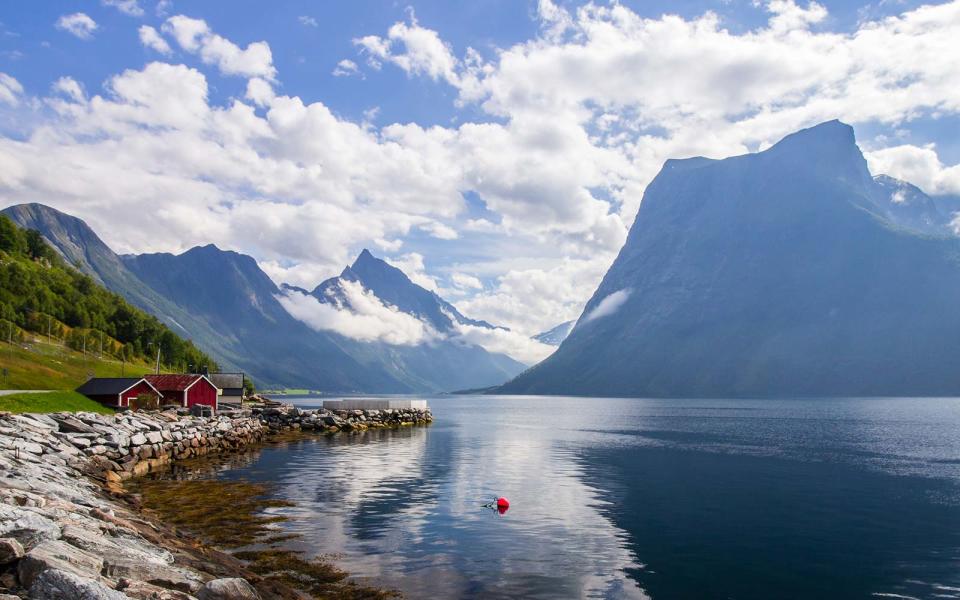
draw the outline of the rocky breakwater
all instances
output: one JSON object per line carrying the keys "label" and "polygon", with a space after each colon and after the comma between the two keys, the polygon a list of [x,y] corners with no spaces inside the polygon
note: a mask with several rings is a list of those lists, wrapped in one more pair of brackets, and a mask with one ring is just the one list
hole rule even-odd
{"label": "rocky breakwater", "polygon": [[134,415],[105,416],[81,413],[68,415],[22,415],[0,414],[0,599],[21,598],[56,600],[209,600],[220,599],[249,600],[261,597],[247,580],[256,581],[256,576],[236,577],[244,568],[236,561],[215,551],[202,550],[170,529],[148,521],[123,503],[111,498],[103,486],[110,478],[138,472],[138,464],[159,466],[159,461],[234,447],[245,439],[256,440],[263,430],[258,419],[205,419]]}
{"label": "rocky breakwater", "polygon": [[262,425],[272,432],[298,430],[324,432],[329,433],[359,431],[375,428],[408,426],[429,424],[434,420],[430,408],[364,409],[342,410],[316,409],[306,410],[288,405],[279,407],[255,408],[249,412],[261,421]]}

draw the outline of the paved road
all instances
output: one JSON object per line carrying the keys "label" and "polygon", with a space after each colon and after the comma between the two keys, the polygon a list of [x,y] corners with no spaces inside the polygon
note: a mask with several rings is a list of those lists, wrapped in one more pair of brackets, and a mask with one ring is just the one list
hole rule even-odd
{"label": "paved road", "polygon": [[55,390],[0,390],[0,396],[15,394],[26,393],[47,393]]}

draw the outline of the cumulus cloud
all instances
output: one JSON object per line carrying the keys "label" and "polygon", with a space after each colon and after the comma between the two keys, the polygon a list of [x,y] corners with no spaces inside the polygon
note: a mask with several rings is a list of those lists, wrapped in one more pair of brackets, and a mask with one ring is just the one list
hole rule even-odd
{"label": "cumulus cloud", "polygon": [[318,27],[318,22],[314,17],[310,16],[298,16],[298,21],[301,25],[313,27]]}
{"label": "cumulus cloud", "polygon": [[355,39],[354,44],[363,50],[374,67],[379,68],[381,62],[388,62],[396,65],[411,75],[425,75],[434,80],[444,80],[452,84],[458,84],[457,66],[458,62],[449,45],[441,39],[437,31],[421,27],[411,11],[410,23],[398,22],[391,26],[385,37],[370,35]]}
{"label": "cumulus cloud", "polygon": [[452,273],[450,278],[454,285],[462,289],[482,290],[484,287],[481,281],[477,277],[461,273]]}
{"label": "cumulus cloud", "polygon": [[204,20],[191,18],[183,15],[177,15],[167,19],[162,28],[164,32],[172,36],[184,51],[199,55],[204,63],[216,66],[223,74],[250,77],[260,77],[267,80],[273,80],[276,74],[276,70],[272,62],[272,53],[268,43],[262,41],[251,43],[244,49],[212,31]]}
{"label": "cumulus cloud", "polygon": [[344,59],[339,61],[332,73],[334,76],[341,77],[346,77],[359,74],[359,69],[357,65],[354,61],[348,59]]}
{"label": "cumulus cloud", "polygon": [[921,147],[910,145],[901,145],[882,149],[865,154],[871,171],[876,174],[885,174],[912,183],[930,195],[960,194],[960,165],[947,166],[942,163],[937,153],[935,145],[931,144]]}
{"label": "cumulus cloud", "polygon": [[82,87],[77,81],[69,77],[61,77],[51,86],[54,92],[62,94],[72,101],[80,103],[85,101],[86,97]]}
{"label": "cumulus cloud", "polygon": [[97,23],[90,17],[83,12],[73,13],[74,14],[62,15],[55,24],[56,28],[67,32],[82,40],[90,40],[98,27]]}
{"label": "cumulus cloud", "polygon": [[105,6],[110,6],[129,16],[140,17],[144,15],[144,10],[139,5],[138,0],[101,0],[101,3]]}
{"label": "cumulus cloud", "polygon": [[20,99],[24,89],[17,79],[5,73],[0,72],[0,104],[5,104],[11,106],[18,106]]}
{"label": "cumulus cloud", "polygon": [[172,51],[168,43],[159,33],[155,28],[147,25],[142,25],[138,31],[140,40],[142,45],[155,51],[163,55],[170,55]]}
{"label": "cumulus cloud", "polygon": [[603,298],[582,320],[586,323],[615,314],[619,310],[629,297],[632,291],[629,287],[611,293]]}
{"label": "cumulus cloud", "polygon": [[414,317],[400,311],[396,307],[385,304],[371,292],[365,289],[357,282],[342,281],[341,286],[346,302],[342,304],[332,304],[322,303],[312,296],[289,290],[277,297],[282,306],[294,317],[318,331],[331,331],[352,339],[365,342],[381,342],[393,345],[418,345],[436,339],[437,334],[430,326]]}

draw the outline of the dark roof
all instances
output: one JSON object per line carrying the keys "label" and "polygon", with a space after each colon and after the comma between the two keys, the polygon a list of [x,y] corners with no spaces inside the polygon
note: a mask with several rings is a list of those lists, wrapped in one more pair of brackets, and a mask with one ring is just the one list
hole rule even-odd
{"label": "dark roof", "polygon": [[220,389],[243,388],[244,378],[243,373],[209,373],[207,376],[214,385]]}
{"label": "dark roof", "polygon": [[76,389],[77,392],[88,396],[107,395],[116,395],[121,393],[143,381],[145,379],[135,377],[131,378],[92,378]]}
{"label": "dark roof", "polygon": [[143,377],[157,389],[163,392],[178,391],[183,391],[202,379],[209,381],[203,375],[195,374],[162,374],[160,375],[147,375]]}

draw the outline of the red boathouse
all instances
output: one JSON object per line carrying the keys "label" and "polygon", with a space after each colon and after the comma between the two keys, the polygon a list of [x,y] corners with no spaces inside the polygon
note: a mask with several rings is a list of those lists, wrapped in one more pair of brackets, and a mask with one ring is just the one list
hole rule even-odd
{"label": "red boathouse", "polygon": [[132,402],[142,395],[150,396],[159,399],[161,395],[160,391],[143,378],[91,378],[75,391],[112,408],[130,408]]}
{"label": "red boathouse", "polygon": [[206,376],[198,374],[164,374],[162,375],[147,375],[143,378],[162,393],[162,404],[177,404],[183,407],[191,407],[197,405],[209,405],[213,411],[217,411],[219,390]]}

